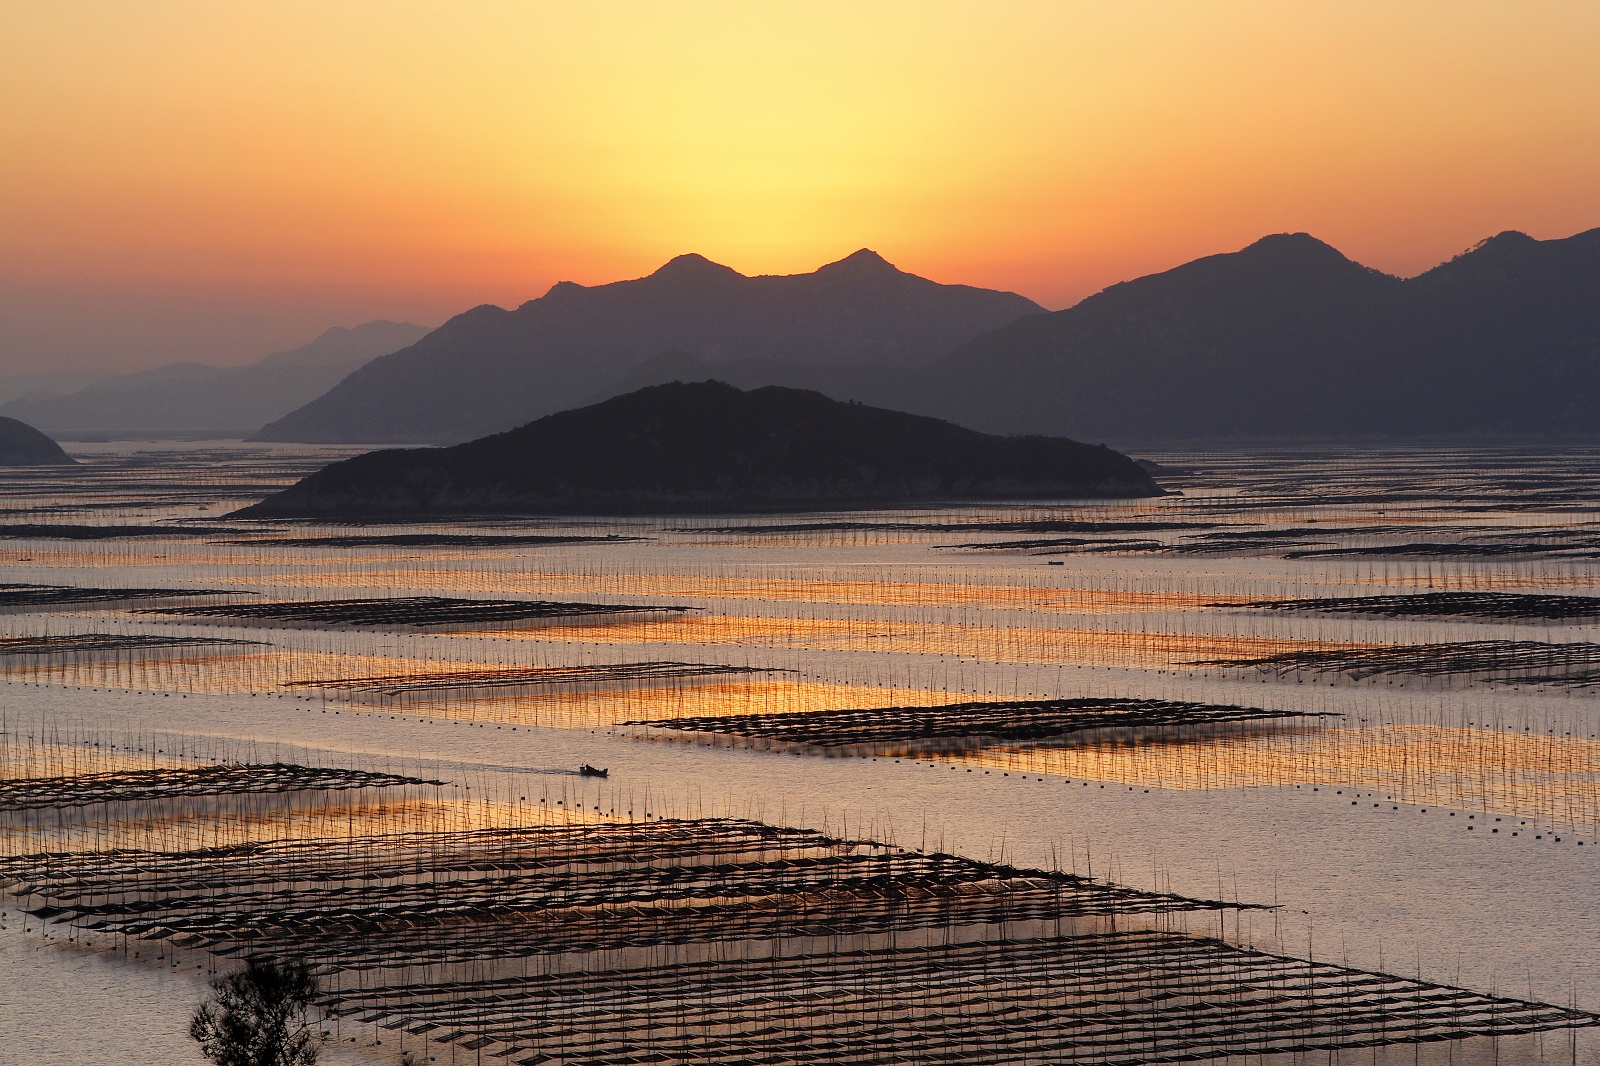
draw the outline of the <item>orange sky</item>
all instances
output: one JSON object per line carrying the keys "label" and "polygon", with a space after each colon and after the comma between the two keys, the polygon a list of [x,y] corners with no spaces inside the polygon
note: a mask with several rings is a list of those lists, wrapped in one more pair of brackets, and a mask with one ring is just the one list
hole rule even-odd
{"label": "orange sky", "polygon": [[0,373],[63,366],[141,366],[181,358],[234,362],[304,341],[325,326],[387,316],[433,323],[476,303],[519,304],[562,278],[594,283],[642,274],[690,249],[749,273],[803,271],[868,245],[903,268],[941,280],[1010,288],[1057,308],[1111,283],[1285,230],[1308,230],[1374,267],[1413,274],[1504,228],[1552,238],[1600,225],[1600,3],[1356,2],[862,2],[618,3],[92,2],[0,0]]}

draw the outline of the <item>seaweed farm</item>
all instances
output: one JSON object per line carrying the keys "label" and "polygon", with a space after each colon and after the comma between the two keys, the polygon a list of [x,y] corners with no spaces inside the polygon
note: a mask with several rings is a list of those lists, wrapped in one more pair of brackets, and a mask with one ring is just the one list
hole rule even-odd
{"label": "seaweed farm", "polygon": [[0,811],[36,810],[236,793],[265,793],[323,789],[334,790],[423,783],[420,779],[363,771],[275,764],[266,766],[224,765],[151,770],[88,772],[53,778],[9,778],[0,782]]}
{"label": "seaweed farm", "polygon": [[1476,640],[1437,644],[1381,646],[1293,651],[1252,659],[1216,660],[1194,664],[1219,667],[1253,667],[1282,676],[1299,672],[1336,674],[1355,680],[1397,675],[1484,682],[1492,684],[1547,685],[1587,687],[1600,683],[1600,644],[1574,641],[1556,643],[1521,640]]}
{"label": "seaweed farm", "polygon": [[1448,617],[1486,620],[1591,622],[1600,620],[1600,597],[1586,596],[1522,594],[1491,591],[1455,591],[1383,596],[1332,597],[1250,603],[1248,607],[1272,610],[1406,617]]}
{"label": "seaweed farm", "polygon": [[77,466],[0,472],[0,1065],[201,1061],[186,1024],[209,979],[257,958],[307,962],[320,979],[325,1063],[353,1064],[756,1064],[1269,1062],[1275,1066],[1600,1064],[1600,455],[1580,448],[1156,453],[1166,497],[836,513],[343,524],[233,519],[227,515],[347,451],[194,441],[82,445]]}
{"label": "seaweed farm", "polygon": [[94,604],[107,605],[131,603],[137,601],[144,605],[153,602],[183,601],[217,595],[201,591],[186,590],[129,588],[107,589],[84,587],[19,584],[0,585],[0,611],[9,610],[36,611],[52,607],[67,608]]}
{"label": "seaweed farm", "polygon": [[0,881],[29,916],[108,944],[158,941],[188,952],[315,960],[329,978],[328,1017],[410,1035],[414,1046],[440,1043],[521,1063],[733,1062],[762,1058],[827,1062],[969,1060],[1170,1061],[1526,1035],[1600,1024],[1585,1012],[1276,955],[1169,928],[1173,915],[1228,909],[1227,903],[1130,890],[1059,872],[1018,868],[727,819],[585,822],[460,832],[244,844],[191,855],[131,851],[74,853],[45,864],[30,856],[0,864]]}
{"label": "seaweed farm", "polygon": [[[816,1062],[1066,1062],[1130,1064],[1323,1051],[1532,1033],[1588,1020],[1565,1009],[1512,1001],[1237,948],[1222,941],[1148,932],[856,950],[844,953],[705,961],[672,968],[636,967],[495,982],[465,1000],[458,985],[381,988],[335,1000],[334,1010],[420,1035],[438,1032],[523,1063],[634,1063],[640,1061],[789,1061],[796,1043]],[[1172,1010],[1204,999],[1200,1010]]]}
{"label": "seaweed farm", "polygon": [[225,603],[145,609],[146,614],[231,619],[266,623],[380,627],[452,628],[497,626],[531,620],[681,611],[685,608],[519,600],[468,600],[429,596],[310,601]]}
{"label": "seaweed farm", "polygon": [[1307,717],[1306,713],[1152,700],[1086,699],[1067,700],[968,702],[929,706],[878,707],[783,714],[730,715],[634,722],[628,724],[740,738],[751,741],[834,749],[849,747],[885,753],[928,753],[1008,743],[1058,741],[1072,737],[1138,734],[1143,738]]}
{"label": "seaweed farm", "polygon": [[441,698],[468,699],[472,694],[510,690],[547,690],[598,689],[614,693],[619,687],[722,675],[757,672],[754,668],[709,664],[674,662],[642,662],[568,667],[465,669],[396,675],[288,681],[284,687],[330,692],[358,693],[385,703],[422,700],[436,702]]}

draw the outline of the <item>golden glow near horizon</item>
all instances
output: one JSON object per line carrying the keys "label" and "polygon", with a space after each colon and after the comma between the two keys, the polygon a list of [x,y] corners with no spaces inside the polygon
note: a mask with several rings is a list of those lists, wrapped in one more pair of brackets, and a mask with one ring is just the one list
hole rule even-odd
{"label": "golden glow near horizon", "polygon": [[1286,230],[1307,230],[1380,269],[1413,274],[1507,227],[1556,238],[1600,223],[1600,4],[1427,2],[909,3],[47,3],[0,0],[0,287],[0,324],[27,311],[29,352],[0,329],[0,363],[22,363],[49,343],[48,313],[70,316],[76,300],[160,308],[300,306],[330,324],[384,315],[435,321],[481,301],[515,305],[562,279],[596,283],[645,274],[673,255],[694,250],[746,273],[804,272],[864,245],[933,279],[1010,288],[1057,308],[1111,283]]}

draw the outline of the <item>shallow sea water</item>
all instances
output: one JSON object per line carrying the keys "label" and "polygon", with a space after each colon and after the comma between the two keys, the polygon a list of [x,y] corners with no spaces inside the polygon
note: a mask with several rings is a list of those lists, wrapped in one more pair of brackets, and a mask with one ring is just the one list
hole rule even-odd
{"label": "shallow sea water", "polygon": [[[437,524],[403,527],[273,525],[212,518],[327,457],[284,447],[105,447],[70,475],[17,475],[0,484],[1,523],[188,525],[193,534],[70,540],[34,534],[0,540],[4,582],[244,591],[256,599],[445,596],[550,599],[693,609],[674,615],[420,633],[403,629],[266,625],[138,614],[139,605],[0,614],[0,637],[101,633],[191,635],[260,641],[259,647],[209,654],[0,657],[0,720],[19,766],[26,751],[71,745],[418,770],[484,796],[588,817],[648,808],[652,817],[727,814],[1061,869],[1138,887],[1277,906],[1183,920],[1231,941],[1504,995],[1600,1010],[1600,693],[1568,678],[1521,678],[1492,671],[1385,677],[1200,664],[1286,651],[1464,642],[1600,643],[1600,625],[1270,613],[1242,606],[1255,600],[1486,588],[1591,595],[1600,575],[1599,467],[1591,453],[1413,452],[1152,457],[1206,472],[1176,479],[1183,494],[1151,500],[820,515]],[[1158,697],[1336,715],[1301,733],[1267,733],[1217,742],[988,747],[978,753],[833,756],[705,743],[637,721],[1023,697]],[[15,908],[0,931],[0,1064],[200,1061],[184,1030],[206,962],[128,959],[27,933]],[[365,678],[669,661],[750,670],[671,682],[388,692],[316,683]],[[272,543],[355,533],[614,535],[643,539],[475,547],[307,547]],[[1504,1058],[1600,1062],[1591,1031],[1542,1043],[1502,1041]],[[1286,556],[1290,551],[1536,543],[1551,550]],[[159,811],[138,831],[186,840],[205,831]],[[346,1039],[330,1061],[398,1061],[394,1044],[361,1050]],[[0,838],[13,854],[43,823],[15,818]],[[585,762],[611,770],[603,781],[577,777]]]}

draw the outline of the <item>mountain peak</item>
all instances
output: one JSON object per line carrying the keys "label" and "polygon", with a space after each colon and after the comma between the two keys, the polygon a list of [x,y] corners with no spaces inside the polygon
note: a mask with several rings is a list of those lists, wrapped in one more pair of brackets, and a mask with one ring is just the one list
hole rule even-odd
{"label": "mountain peak", "polygon": [[1506,246],[1523,246],[1539,243],[1536,239],[1521,231],[1513,230],[1506,230],[1483,240],[1477,247]]}
{"label": "mountain peak", "polygon": [[714,362],[901,367],[928,364],[969,339],[1042,309],[1019,295],[962,285],[942,285],[899,271],[865,248],[819,272],[749,277],[698,254],[679,255],[648,275],[586,288],[564,283],[511,311],[487,308],[458,316],[400,359],[373,366],[343,381],[327,394],[261,431],[261,436],[314,435],[321,441],[410,442],[456,441],[504,428],[597,397],[662,352],[677,350]]}
{"label": "mountain peak", "polygon": [[688,253],[674,257],[649,276],[653,278],[679,279],[743,277],[738,272],[729,267],[716,263],[697,253]]}
{"label": "mountain peak", "polygon": [[1242,250],[1241,254],[1248,254],[1278,258],[1304,258],[1313,256],[1325,258],[1336,258],[1342,261],[1348,261],[1346,257],[1334,247],[1306,232],[1286,232],[1263,236]]}
{"label": "mountain peak", "polygon": [[1507,230],[1481,241],[1456,258],[1463,259],[1470,257],[1483,258],[1494,258],[1521,254],[1541,244],[1538,240],[1521,231]]}
{"label": "mountain peak", "polygon": [[872,249],[862,248],[840,260],[820,267],[816,273],[825,274],[856,276],[876,276],[901,273],[898,269]]}

